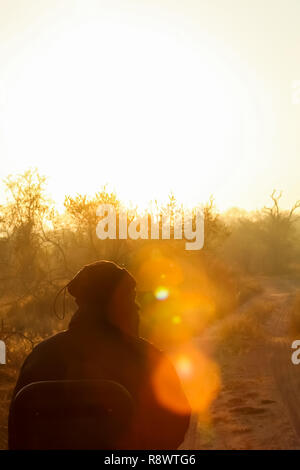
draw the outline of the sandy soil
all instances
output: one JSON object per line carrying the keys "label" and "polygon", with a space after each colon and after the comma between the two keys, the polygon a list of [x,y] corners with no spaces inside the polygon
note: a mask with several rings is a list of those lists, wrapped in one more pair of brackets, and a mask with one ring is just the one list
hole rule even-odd
{"label": "sandy soil", "polygon": [[[262,344],[258,344],[249,351],[240,355],[222,357],[217,359],[221,369],[222,381],[221,390],[211,406],[208,419],[194,415],[182,449],[300,449],[300,366],[293,365],[291,361],[291,344],[294,338],[288,336],[290,306],[295,292],[300,287],[298,282],[290,280],[279,280],[261,279],[265,291],[259,296],[261,300],[274,303],[274,308],[264,326],[267,340]],[[198,338],[198,347],[207,352],[214,358],[214,327],[212,332],[206,334],[205,340]]]}

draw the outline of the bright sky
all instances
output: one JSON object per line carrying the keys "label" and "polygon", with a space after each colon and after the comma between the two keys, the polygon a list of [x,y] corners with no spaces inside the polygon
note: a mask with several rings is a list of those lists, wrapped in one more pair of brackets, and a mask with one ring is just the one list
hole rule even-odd
{"label": "bright sky", "polygon": [[299,45],[300,41],[300,0],[158,0],[0,0],[0,178],[35,166],[49,178],[49,192],[60,203],[65,194],[93,193],[106,183],[124,199],[142,204],[151,199],[164,199],[171,189],[185,203],[204,202],[212,193],[220,209],[236,206],[252,209],[265,205],[273,188],[284,190],[283,204],[287,206],[300,198],[299,178],[300,168],[300,105],[292,102],[292,83],[300,79]]}

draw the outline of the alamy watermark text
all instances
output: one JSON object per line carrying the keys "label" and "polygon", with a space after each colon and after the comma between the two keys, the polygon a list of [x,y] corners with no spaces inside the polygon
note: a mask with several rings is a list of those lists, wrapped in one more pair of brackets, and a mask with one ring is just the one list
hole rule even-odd
{"label": "alamy watermark text", "polygon": [[97,210],[97,216],[102,217],[97,226],[96,231],[98,238],[102,240],[109,239],[129,239],[133,240],[144,239],[149,239],[156,240],[161,239],[165,240],[170,239],[180,240],[184,238],[186,240],[185,247],[186,250],[201,250],[204,245],[204,217],[203,210],[199,209],[193,213],[177,213],[173,215],[147,215],[129,217],[127,211],[117,211],[113,205],[109,204],[101,204]]}

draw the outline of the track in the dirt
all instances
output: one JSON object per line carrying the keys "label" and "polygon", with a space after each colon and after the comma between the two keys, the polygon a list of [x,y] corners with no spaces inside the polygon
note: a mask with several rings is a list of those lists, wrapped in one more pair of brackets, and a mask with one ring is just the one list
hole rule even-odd
{"label": "track in the dirt", "polygon": [[282,400],[289,414],[290,421],[300,441],[300,366],[294,365],[291,360],[293,350],[291,346],[293,339],[288,337],[289,317],[292,296],[291,292],[278,294],[278,306],[274,314],[271,331],[272,337],[270,344],[270,366],[279,392]]}
{"label": "track in the dirt", "polygon": [[[266,348],[262,352],[261,362],[258,366],[258,371],[267,367],[266,375],[273,377],[274,387],[280,397],[290,425],[294,429],[296,441],[298,439],[300,448],[300,366],[293,365],[291,358],[293,351],[291,348],[292,340],[300,338],[289,338],[287,333],[289,327],[291,306],[295,289],[294,283],[287,281],[279,281],[267,280],[265,286],[265,292],[259,296],[267,302],[271,301],[276,307],[266,327],[269,340]],[[201,447],[201,443],[197,434],[197,417],[195,417],[191,425],[185,444],[185,448],[195,449]]]}

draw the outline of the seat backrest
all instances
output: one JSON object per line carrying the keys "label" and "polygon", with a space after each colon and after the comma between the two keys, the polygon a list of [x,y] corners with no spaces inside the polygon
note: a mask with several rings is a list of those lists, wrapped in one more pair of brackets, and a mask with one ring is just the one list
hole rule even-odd
{"label": "seat backrest", "polygon": [[125,387],[113,381],[107,380],[70,380],[66,381],[52,381],[36,382],[26,386],[19,391],[12,402],[9,421],[9,449],[115,449],[122,448],[122,443],[129,429],[134,407],[133,399]]}

